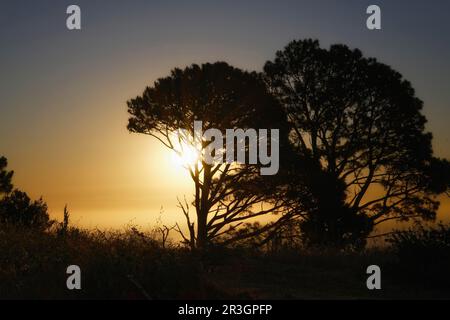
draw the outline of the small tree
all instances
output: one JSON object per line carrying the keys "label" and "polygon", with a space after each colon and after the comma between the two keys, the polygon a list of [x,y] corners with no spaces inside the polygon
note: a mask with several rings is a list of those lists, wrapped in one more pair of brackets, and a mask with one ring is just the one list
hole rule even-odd
{"label": "small tree", "polygon": [[0,223],[8,225],[12,225],[20,227],[37,229],[38,230],[44,230],[51,226],[52,223],[49,218],[46,204],[41,198],[36,201],[31,201],[27,194],[18,190],[15,190],[4,197],[0,203]]}
{"label": "small tree", "polygon": [[70,214],[66,204],[64,207],[63,214],[63,220],[62,222],[58,224],[57,230],[57,234],[60,236],[66,236],[69,230]]}
{"label": "small tree", "polygon": [[26,193],[13,188],[12,179],[13,171],[6,171],[7,159],[4,157],[0,157],[0,196],[3,196],[0,199],[0,224],[12,225],[21,227],[32,228],[42,230],[48,228],[52,223],[49,218],[46,203],[41,199],[32,202]]}
{"label": "small tree", "polygon": [[6,170],[7,164],[7,160],[4,156],[0,157],[0,196],[10,192],[12,190],[13,186],[11,182],[12,181],[13,171],[8,171]]}
{"label": "small tree", "polygon": [[[271,128],[280,129],[280,136],[287,133],[285,116],[278,103],[267,91],[265,84],[256,73],[249,73],[220,62],[212,64],[193,65],[184,69],[174,69],[170,76],[156,80],[154,87],[147,87],[142,95],[128,101],[128,111],[130,115],[128,126],[129,131],[153,136],[174,152],[183,154],[183,147],[192,147],[193,143],[188,137],[174,134],[180,129],[185,129],[191,136],[195,135],[193,125],[195,120],[203,121],[203,130],[211,128],[217,129],[224,133],[226,129]],[[258,165],[242,165],[227,163],[208,164],[203,157],[209,141],[201,141],[200,145],[194,146],[198,153],[198,159],[186,166],[194,184],[194,200],[190,203],[186,201],[179,203],[187,222],[189,235],[185,236],[179,229],[185,241],[195,248],[204,248],[211,243],[227,244],[268,231],[288,219],[288,215],[280,215],[284,203],[275,196],[280,191],[270,183],[271,179],[260,176]],[[263,225],[252,232],[240,233],[234,237],[224,237],[231,234],[246,221],[271,213],[280,213],[278,220]],[[195,208],[195,220],[190,217],[189,204]]]}
{"label": "small tree", "polygon": [[424,103],[417,98],[411,85],[396,71],[372,58],[365,58],[359,50],[352,50],[344,45],[333,45],[328,49],[322,49],[316,39],[290,42],[283,51],[277,51],[275,60],[267,62],[264,68],[267,84],[283,106],[292,127],[291,138],[299,157],[309,158],[319,166],[321,170],[313,170],[310,179],[300,181],[307,184],[316,204],[303,221],[302,228],[307,241],[317,244],[340,246],[361,241],[371,232],[374,226],[389,220],[434,219],[438,206],[437,195],[449,189],[449,162],[432,157],[431,134],[425,131],[426,118],[420,113]]}

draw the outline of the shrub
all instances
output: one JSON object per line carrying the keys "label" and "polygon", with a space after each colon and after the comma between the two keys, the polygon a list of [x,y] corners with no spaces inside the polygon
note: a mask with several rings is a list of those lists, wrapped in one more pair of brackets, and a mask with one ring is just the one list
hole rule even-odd
{"label": "shrub", "polygon": [[0,202],[0,223],[13,225],[43,230],[48,228],[52,223],[49,217],[47,205],[41,198],[33,202],[26,193],[15,189],[12,193],[6,195]]}
{"label": "shrub", "polygon": [[444,288],[450,286],[450,281],[447,274],[450,269],[450,225],[446,225],[439,223],[438,225],[426,227],[418,225],[405,231],[397,231],[386,240],[391,244],[391,248],[395,254],[399,261],[401,273],[404,276],[410,281],[414,281],[434,287]]}

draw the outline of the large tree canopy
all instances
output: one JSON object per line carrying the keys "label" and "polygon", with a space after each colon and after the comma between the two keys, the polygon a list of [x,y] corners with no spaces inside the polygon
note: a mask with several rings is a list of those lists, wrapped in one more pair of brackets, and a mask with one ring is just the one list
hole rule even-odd
{"label": "large tree canopy", "polygon": [[327,182],[321,187],[309,180],[310,188],[317,202],[315,210],[311,211],[303,223],[304,233],[311,242],[326,244],[330,243],[343,244],[363,238],[378,224],[388,220],[413,218],[434,219],[438,205],[435,195],[448,189],[448,161],[433,158],[431,143],[432,136],[424,128],[427,119],[420,113],[424,103],[416,96],[411,84],[403,78],[401,74],[372,58],[364,58],[360,50],[352,50],[344,45],[333,45],[328,49],[321,48],[317,40],[306,40],[290,42],[283,51],[277,52],[275,60],[267,62],[264,68],[266,80],[270,89],[283,106],[292,127],[291,138],[299,155],[316,160],[320,165]]}
{"label": "large tree canopy", "polygon": [[[280,130],[280,145],[287,144],[287,120],[276,99],[268,92],[264,81],[255,73],[246,72],[222,62],[212,64],[193,65],[184,69],[174,69],[168,77],[158,79],[152,87],[147,87],[142,95],[128,101],[128,111],[130,115],[128,126],[129,131],[151,135],[176,152],[184,152],[176,149],[180,139],[184,139],[183,143],[192,143],[188,138],[174,135],[178,129],[186,129],[192,136],[194,120],[203,121],[203,130],[214,128],[224,133],[226,129],[275,128]],[[279,212],[283,206],[283,198],[274,196],[280,191],[271,183],[271,177],[261,177],[257,165],[240,165],[227,163],[207,164],[201,155],[197,162],[186,167],[193,179],[195,191],[192,203],[195,210],[195,221],[189,215],[189,203],[180,203],[189,227],[189,236],[183,236],[192,247],[203,247],[212,242],[228,243],[268,231],[287,219],[288,215],[280,215],[279,219],[248,232],[235,232],[243,223],[270,213]],[[202,156],[210,141],[202,141],[201,146],[196,146]]]}

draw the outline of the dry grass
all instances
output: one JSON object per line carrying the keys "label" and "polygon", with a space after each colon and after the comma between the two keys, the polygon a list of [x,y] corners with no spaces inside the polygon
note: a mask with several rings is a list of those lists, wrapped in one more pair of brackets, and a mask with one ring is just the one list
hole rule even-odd
{"label": "dry grass", "polygon": [[[143,233],[131,228],[123,232],[88,231],[71,228],[63,235],[53,232],[39,232],[8,227],[0,229],[0,298],[5,299],[224,299],[345,299],[446,298],[450,297],[449,287],[443,287],[435,275],[421,275],[436,282],[430,285],[429,281],[417,280],[404,270],[405,266],[396,250],[372,249],[362,253],[340,253],[331,251],[291,250],[286,249],[270,254],[247,249],[218,250],[202,256],[193,254],[186,249],[172,245],[165,248],[150,234]],[[366,289],[366,267],[371,264],[378,264],[382,270],[382,291],[370,291]],[[69,291],[66,287],[66,267],[72,264],[80,265],[82,272],[82,290]],[[435,259],[429,263],[440,263]]]}

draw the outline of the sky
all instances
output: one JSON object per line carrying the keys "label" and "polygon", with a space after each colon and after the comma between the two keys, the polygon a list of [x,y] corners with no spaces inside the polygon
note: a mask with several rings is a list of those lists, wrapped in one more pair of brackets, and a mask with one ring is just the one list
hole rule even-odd
{"label": "sky", "polygon": [[[171,153],[150,137],[128,133],[126,101],[140,94],[158,78],[168,75],[171,69],[197,63],[223,61],[244,69],[260,71],[266,61],[270,59],[292,39],[317,38],[324,47],[337,43],[343,43],[392,66],[411,82],[418,96],[425,102],[424,113],[428,119],[427,129],[434,134],[433,146],[437,156],[450,158],[450,127],[448,123],[450,112],[450,44],[450,1],[366,1],[362,0],[332,1],[137,1],[75,0],[69,1],[45,0],[0,0],[0,153],[9,159],[9,168],[15,171],[14,184],[35,198],[42,196],[48,204],[52,217],[61,219],[64,205],[68,204],[73,222],[81,226],[116,228],[128,224],[151,225],[161,216],[167,222],[180,219],[180,211],[176,206],[176,198],[192,195],[188,176],[181,168],[173,164]],[[376,3],[381,9],[382,29],[373,31],[366,29],[366,7]],[[81,30],[69,31],[66,27],[66,7],[76,3],[81,9]],[[444,202],[438,218],[443,218],[450,209],[448,202]]]}

